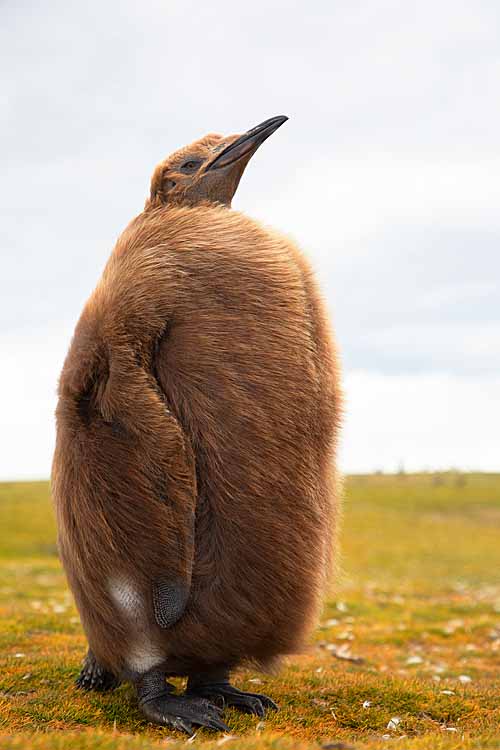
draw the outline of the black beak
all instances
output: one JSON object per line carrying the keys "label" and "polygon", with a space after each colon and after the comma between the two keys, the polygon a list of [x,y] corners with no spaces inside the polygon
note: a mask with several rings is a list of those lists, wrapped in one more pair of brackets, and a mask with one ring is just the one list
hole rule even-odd
{"label": "black beak", "polygon": [[268,119],[245,133],[219,153],[211,163],[207,166],[206,171],[225,167],[245,157],[250,157],[267,138],[271,135],[283,124],[289,119],[285,116],[279,116]]}

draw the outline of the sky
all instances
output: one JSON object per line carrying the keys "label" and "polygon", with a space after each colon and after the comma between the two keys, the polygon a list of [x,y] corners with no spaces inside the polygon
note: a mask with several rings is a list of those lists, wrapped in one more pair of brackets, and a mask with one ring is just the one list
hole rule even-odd
{"label": "sky", "polygon": [[423,0],[418,3],[254,0],[250,3],[141,0],[98,2],[4,0],[0,12],[1,79],[0,84],[0,353],[0,479],[48,477],[54,443],[54,416],[57,380],[75,323],[122,228],[142,209],[154,165],[173,150],[209,132],[239,133],[274,115],[285,114],[291,118],[251,159],[232,206],[290,235],[300,244],[315,268],[332,315],[343,363],[346,415],[339,462],[343,471],[463,469],[496,470],[500,469],[500,8],[497,1]]}

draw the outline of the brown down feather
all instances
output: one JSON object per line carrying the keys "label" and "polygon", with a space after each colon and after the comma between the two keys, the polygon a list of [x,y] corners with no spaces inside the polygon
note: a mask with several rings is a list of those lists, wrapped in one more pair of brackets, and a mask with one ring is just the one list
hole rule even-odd
{"label": "brown down feather", "polygon": [[[327,314],[308,263],[290,240],[221,205],[158,205],[153,202],[123,232],[79,320],[60,379],[52,489],[57,513],[60,552],[91,648],[101,663],[118,674],[126,671],[131,643],[143,637],[168,674],[191,674],[218,664],[233,666],[250,661],[266,668],[281,655],[299,650],[317,615],[330,561],[339,503],[335,467],[335,450],[341,412],[338,363]],[[167,576],[191,588],[187,608],[179,621],[166,631],[156,624],[152,608],[151,582]],[[109,593],[109,580],[134,580],[144,600],[144,617],[134,624],[120,613]]]}

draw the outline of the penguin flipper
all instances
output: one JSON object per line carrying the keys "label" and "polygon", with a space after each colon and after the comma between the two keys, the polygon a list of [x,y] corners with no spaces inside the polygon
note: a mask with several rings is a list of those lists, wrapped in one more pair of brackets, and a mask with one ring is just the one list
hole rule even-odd
{"label": "penguin flipper", "polygon": [[189,588],[182,582],[173,582],[167,579],[162,579],[153,583],[153,609],[156,622],[162,628],[166,629],[172,626],[179,620],[183,613],[189,596]]}
{"label": "penguin flipper", "polygon": [[83,358],[79,356],[73,382],[62,381],[59,408],[58,436],[53,471],[53,490],[59,520],[59,549],[91,648],[99,664],[115,674],[143,662],[127,645],[129,634],[149,607],[152,618],[162,627],[170,627],[182,614],[190,592],[194,550],[197,495],[195,458],[190,441],[154,379],[148,372],[138,367],[134,357],[125,350],[120,357],[113,355],[105,362],[91,362],[92,366],[80,371]]}

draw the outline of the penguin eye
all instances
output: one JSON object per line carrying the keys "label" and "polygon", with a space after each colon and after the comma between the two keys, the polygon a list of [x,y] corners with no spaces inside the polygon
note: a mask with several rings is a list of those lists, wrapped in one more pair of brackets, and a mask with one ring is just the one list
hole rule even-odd
{"label": "penguin eye", "polygon": [[181,166],[181,171],[188,173],[192,173],[198,169],[201,163],[201,161],[197,160],[191,160],[184,162]]}

